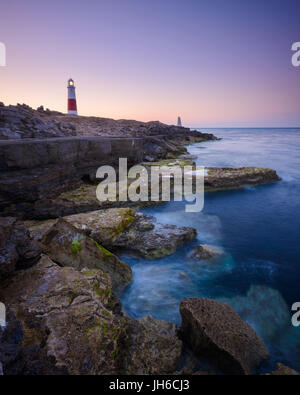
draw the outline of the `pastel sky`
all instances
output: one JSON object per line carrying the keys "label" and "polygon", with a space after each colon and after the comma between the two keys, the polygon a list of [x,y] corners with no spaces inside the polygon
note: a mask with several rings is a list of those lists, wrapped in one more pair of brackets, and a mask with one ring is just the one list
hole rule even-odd
{"label": "pastel sky", "polygon": [[210,127],[300,126],[300,67],[296,68],[291,65],[292,43],[300,40],[300,0],[294,0],[84,0],[0,0],[0,41],[6,45],[7,55],[7,67],[0,67],[0,100],[6,104],[25,103],[35,108],[42,104],[46,107],[66,112],[67,79],[74,78],[77,91],[78,110],[81,115],[94,115],[103,117],[136,119],[145,121],[154,120],[174,124],[180,114],[185,126]]}

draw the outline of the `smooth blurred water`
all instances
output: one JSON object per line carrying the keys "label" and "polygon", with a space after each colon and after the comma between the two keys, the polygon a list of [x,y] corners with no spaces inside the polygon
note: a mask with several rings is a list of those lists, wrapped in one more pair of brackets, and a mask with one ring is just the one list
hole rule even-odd
{"label": "smooth blurred water", "polygon": [[[132,267],[135,279],[122,296],[123,307],[131,316],[140,317],[150,313],[156,318],[180,323],[179,306],[180,300],[185,297],[207,297],[227,301],[252,325],[266,342],[271,352],[271,359],[268,368],[276,361],[283,362],[300,371],[300,327],[294,329],[291,325],[291,304],[300,301],[300,129],[206,129],[223,140],[197,144],[187,147],[190,153],[198,156],[197,165],[203,166],[230,167],[255,166],[275,169],[281,178],[281,182],[255,187],[249,187],[239,190],[205,194],[205,207],[202,213],[186,213],[184,209],[185,202],[172,202],[144,211],[157,217],[158,222],[196,228],[198,232],[197,240],[181,248],[173,255],[159,260],[149,261],[122,256]],[[212,265],[187,260],[187,253],[200,242],[222,246],[229,255],[220,264]],[[264,288],[256,288],[258,284]]]}

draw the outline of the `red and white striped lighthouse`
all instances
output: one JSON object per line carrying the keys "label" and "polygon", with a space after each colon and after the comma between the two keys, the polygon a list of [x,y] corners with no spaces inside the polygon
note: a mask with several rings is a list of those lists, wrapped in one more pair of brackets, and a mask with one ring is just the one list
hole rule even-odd
{"label": "red and white striped lighthouse", "polygon": [[74,81],[73,79],[69,79],[68,82],[68,114],[78,115],[77,114],[77,107],[76,98]]}

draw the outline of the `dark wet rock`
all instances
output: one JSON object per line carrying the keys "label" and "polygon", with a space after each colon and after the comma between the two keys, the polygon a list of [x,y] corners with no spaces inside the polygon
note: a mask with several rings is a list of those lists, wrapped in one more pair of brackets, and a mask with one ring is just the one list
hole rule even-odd
{"label": "dark wet rock", "polygon": [[119,201],[111,202],[109,201],[101,202],[97,199],[96,194],[97,185],[86,184],[84,183],[77,188],[61,194],[56,197],[38,200],[31,203],[27,202],[21,203],[11,204],[5,208],[1,215],[17,215],[27,220],[42,220],[53,219],[70,215],[75,214],[110,208],[121,208],[132,207],[137,209],[142,208],[151,207],[164,203],[161,201],[136,202],[126,201]]}
{"label": "dark wet rock", "polygon": [[[28,375],[51,374],[61,374],[66,373],[63,369],[55,368],[50,358],[46,354],[41,343],[47,339],[47,333],[39,332],[40,324],[40,319],[34,320],[29,315],[25,314],[22,319],[26,321],[26,326],[22,325],[22,320],[17,319],[13,311],[9,307],[7,310],[7,324],[5,330],[1,331],[0,328],[0,357],[3,375]],[[40,336],[38,340],[38,332]],[[33,331],[29,333],[26,331]]]}
{"label": "dark wet rock", "polygon": [[208,299],[190,298],[181,300],[180,311],[182,318],[182,334],[183,338],[191,347],[194,352],[200,356],[207,358],[223,371],[230,374],[251,374],[265,360],[270,356],[265,345],[250,325],[243,321],[240,317],[228,304]]}
{"label": "dark wet rock", "polygon": [[222,299],[222,301],[227,302],[241,317],[252,325],[260,336],[266,341],[272,341],[283,331],[290,328],[290,309],[285,301],[279,291],[265,286],[252,285],[246,295],[236,296],[232,298]]}
{"label": "dark wet rock", "polygon": [[[215,375],[220,372],[216,370],[214,366],[206,360],[201,358],[194,354],[192,350],[188,347],[186,343],[183,343],[183,350],[181,362],[180,366],[180,370],[175,371],[174,374],[179,375]],[[180,334],[180,329],[179,332]]]}
{"label": "dark wet rock", "polygon": [[169,323],[164,321],[156,320],[151,316],[147,316],[137,320],[127,317],[128,332],[129,334],[126,344],[126,348],[124,353],[120,357],[123,364],[123,368],[126,374],[169,374],[176,370],[180,362],[182,350],[182,343],[177,336],[177,326],[173,323]]}
{"label": "dark wet rock", "polygon": [[212,370],[213,371],[209,371],[199,370],[194,372],[188,369],[184,368],[179,371],[174,373],[176,375],[181,375],[188,376],[193,375],[208,376],[212,376],[216,375],[216,372]]}
{"label": "dark wet rock", "polygon": [[198,158],[197,155],[187,154],[183,154],[179,156],[178,159],[189,160],[193,160]]}
{"label": "dark wet rock", "polygon": [[[130,208],[115,208],[113,209],[101,210],[85,213],[64,217],[65,220],[70,223],[79,230],[89,236],[103,246],[111,251],[129,251],[148,259],[154,259],[166,256],[174,253],[177,248],[184,243],[192,241],[196,235],[196,230],[189,227],[178,227],[174,225],[165,225],[156,223],[154,217],[136,212]],[[32,235],[38,238],[54,223],[50,220],[40,224],[37,222],[32,224],[30,228]]]}
{"label": "dark wet rock", "polygon": [[13,217],[0,218],[0,278],[9,274],[17,269],[28,267],[38,261],[41,252],[40,244],[31,239],[29,231],[25,226],[23,222]]}
{"label": "dark wet rock", "polygon": [[60,218],[45,234],[41,242],[43,247],[43,252],[47,254],[52,260],[58,263],[62,266],[70,266],[78,270],[85,268],[94,269],[100,269],[111,276],[113,288],[119,291],[127,285],[132,280],[132,272],[130,266],[126,263],[122,261],[115,255],[91,238],[85,235],[85,233],[76,228],[62,218]]}
{"label": "dark wet rock", "polygon": [[190,259],[195,260],[213,260],[224,257],[225,256],[225,252],[224,251],[221,247],[210,245],[205,244],[201,244],[196,247],[196,248],[192,250],[188,256]]}
{"label": "dark wet rock", "polygon": [[273,371],[269,373],[264,374],[266,375],[277,376],[298,376],[299,374],[298,372],[285,365],[281,363],[277,363],[276,365],[276,369]]}

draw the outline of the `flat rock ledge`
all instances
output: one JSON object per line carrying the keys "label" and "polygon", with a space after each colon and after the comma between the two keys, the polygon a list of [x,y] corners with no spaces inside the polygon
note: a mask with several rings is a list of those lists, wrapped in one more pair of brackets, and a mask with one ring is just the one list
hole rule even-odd
{"label": "flat rock ledge", "polygon": [[230,374],[247,375],[252,373],[265,360],[270,356],[264,343],[258,336],[252,327],[241,319],[240,317],[228,304],[204,298],[186,298],[181,301],[180,307],[180,311],[182,318],[182,337],[191,347],[194,352],[199,356],[208,358],[211,361],[225,373]]}
{"label": "flat rock ledge", "polygon": [[[100,245],[113,252],[127,251],[147,259],[155,259],[170,255],[181,245],[187,242],[193,241],[197,233],[195,229],[190,227],[178,227],[174,225],[165,225],[156,223],[154,217],[137,212],[130,208],[112,208],[114,209],[99,210],[91,212],[73,215],[64,217],[64,220],[74,226],[78,231],[83,233],[96,241]],[[42,235],[58,220],[49,220],[45,221],[31,221],[27,222],[32,236],[38,240],[42,239]],[[44,239],[44,243],[48,245],[48,241]]]}
{"label": "flat rock ledge", "polygon": [[236,189],[241,188],[247,186],[254,186],[280,181],[280,177],[277,175],[276,171],[271,169],[265,168],[250,167],[236,168],[206,168],[207,174],[205,177],[205,192],[214,191],[229,189]]}

